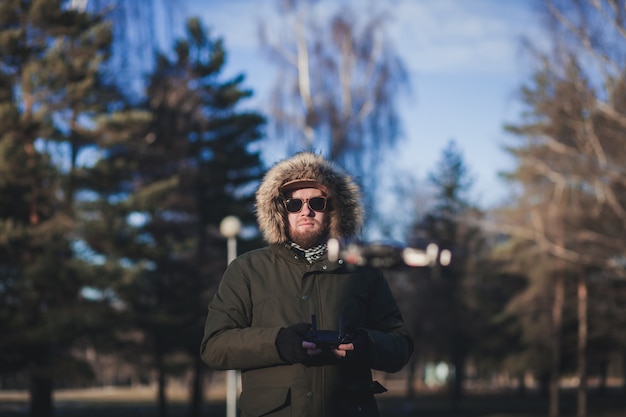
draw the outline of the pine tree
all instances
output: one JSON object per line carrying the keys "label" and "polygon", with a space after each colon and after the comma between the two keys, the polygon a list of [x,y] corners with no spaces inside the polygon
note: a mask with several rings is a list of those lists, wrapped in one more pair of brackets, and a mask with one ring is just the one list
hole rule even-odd
{"label": "pine tree", "polygon": [[424,246],[430,243],[436,243],[440,250],[446,249],[452,251],[452,263],[448,266],[436,265],[431,272],[415,281],[420,286],[419,301],[414,302],[422,313],[422,319],[417,319],[416,327],[417,338],[424,340],[423,352],[432,360],[452,362],[453,368],[453,376],[451,388],[452,399],[451,407],[458,408],[463,395],[466,362],[477,340],[476,332],[481,326],[479,311],[472,303],[472,292],[476,290],[472,285],[476,268],[475,264],[485,250],[484,239],[478,226],[481,213],[469,200],[468,193],[472,185],[472,179],[461,153],[454,141],[450,141],[443,151],[437,170],[430,173],[429,180],[434,189],[434,204],[414,225],[410,239],[413,246]]}
{"label": "pine tree", "polygon": [[2,312],[3,331],[12,336],[0,341],[1,356],[8,359],[11,371],[28,373],[32,416],[48,416],[53,414],[52,391],[59,378],[89,378],[90,371],[75,353],[93,342],[89,336],[100,332],[107,306],[105,301],[85,298],[83,290],[94,285],[95,272],[76,252],[78,238],[75,215],[76,163],[83,149],[94,140],[88,133],[89,120],[107,107],[98,90],[99,79],[98,67],[105,60],[110,38],[109,29],[97,18],[66,7],[60,0],[3,1],[0,12],[0,47],[3,65],[0,77],[2,81],[0,144],[0,166],[2,171],[0,209],[1,216],[0,263],[2,268],[0,297],[8,309]]}
{"label": "pine tree", "polygon": [[[120,145],[116,152],[108,152],[95,168],[111,178],[109,193],[100,192],[99,206],[110,215],[107,223],[94,222],[86,234],[90,247],[110,259],[118,259],[118,265],[123,265],[123,278],[116,290],[131,324],[143,333],[142,355],[158,372],[159,415],[167,415],[165,391],[167,375],[192,366],[196,373],[192,398],[192,414],[198,413],[201,402],[201,384],[204,368],[197,353],[206,315],[206,306],[224,269],[226,260],[224,240],[218,233],[219,222],[228,214],[238,215],[245,224],[252,221],[253,186],[263,173],[259,154],[250,147],[260,138],[264,119],[256,113],[237,110],[241,104],[252,92],[242,88],[243,76],[221,81],[220,75],[225,63],[225,51],[221,40],[212,40],[198,19],[191,19],[187,26],[187,37],[175,43],[174,59],[160,53],[154,72],[149,80],[145,108],[153,117],[143,143]],[[123,167],[123,174],[116,178],[114,167]],[[107,195],[120,196],[113,205]]]}

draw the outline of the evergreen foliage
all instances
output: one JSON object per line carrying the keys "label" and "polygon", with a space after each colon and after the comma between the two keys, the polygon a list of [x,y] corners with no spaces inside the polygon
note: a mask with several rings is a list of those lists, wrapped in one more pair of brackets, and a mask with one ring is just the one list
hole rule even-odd
{"label": "evergreen foliage", "polygon": [[[93,377],[83,358],[95,348],[98,354],[125,352],[139,363],[160,369],[163,389],[165,374],[192,365],[198,374],[196,394],[200,396],[202,367],[197,352],[207,304],[225,265],[224,239],[217,232],[221,218],[234,213],[248,224],[252,219],[253,188],[263,172],[259,156],[251,147],[261,136],[262,116],[235,108],[253,93],[241,87],[243,76],[220,81],[226,53],[220,40],[212,41],[198,20],[189,21],[188,38],[176,43],[174,61],[161,54],[143,106],[130,105],[101,69],[110,57],[111,27],[100,16],[65,7],[64,2],[51,0],[2,2],[1,6],[0,33],[0,194],[0,322],[4,335],[0,342],[0,372],[5,376],[28,375],[31,397],[31,415],[44,416],[53,415],[52,390],[56,387]],[[126,349],[129,340],[135,342],[138,350]]]}
{"label": "evergreen foliage", "polygon": [[[158,370],[160,413],[166,413],[165,384],[166,376],[192,367],[198,375],[195,383],[201,380],[203,369],[198,352],[208,302],[225,267],[226,258],[224,240],[217,232],[219,223],[225,215],[236,214],[245,223],[253,222],[253,191],[263,172],[259,154],[250,148],[260,137],[264,120],[259,114],[237,110],[242,101],[250,97],[251,92],[242,87],[243,76],[223,81],[220,77],[225,61],[225,52],[221,40],[212,40],[197,18],[188,21],[186,38],[176,42],[174,58],[159,53],[155,70],[150,79],[144,108],[152,117],[143,140],[131,143],[115,142],[93,168],[99,172],[98,198],[85,235],[90,247],[115,265],[122,278],[116,281],[115,292],[123,305],[122,312],[130,329],[140,330],[139,345],[125,349],[127,359]],[[194,395],[200,395],[199,387],[192,387]]]}
{"label": "evergreen foliage", "polygon": [[479,225],[483,215],[468,198],[472,183],[471,175],[460,151],[451,140],[444,149],[436,171],[430,173],[429,178],[434,190],[433,206],[415,223],[409,240],[415,247],[425,247],[430,243],[436,243],[440,250],[447,249],[452,252],[452,263],[448,266],[436,265],[430,270],[423,270],[416,273],[415,286],[411,321],[417,345],[416,351],[421,353],[424,361],[436,362],[443,361],[452,364],[452,374],[450,390],[452,398],[451,407],[458,408],[464,394],[465,372],[471,362],[478,372],[500,366],[504,359],[503,352],[498,349],[518,340],[514,318],[505,314],[505,307],[510,299],[523,285],[524,278],[502,275],[500,266],[494,263],[488,256],[489,243]]}
{"label": "evergreen foliage", "polygon": [[[59,0],[3,2],[0,24],[2,102],[0,108],[0,169],[2,173],[0,183],[0,266],[0,297],[2,301],[2,328],[5,335],[0,343],[3,371],[24,372],[28,375],[32,415],[48,416],[53,414],[52,389],[66,379],[84,380],[92,374],[80,355],[81,350],[93,341],[90,337],[101,332],[107,307],[102,301],[85,298],[82,290],[95,284],[96,275],[91,267],[73,251],[79,240],[74,209],[76,165],[81,149],[94,143],[89,130],[82,122],[106,110],[106,97],[102,96],[98,67],[106,59],[110,38],[108,26],[96,17],[65,8]],[[62,157],[63,151],[70,155],[68,159]]]}

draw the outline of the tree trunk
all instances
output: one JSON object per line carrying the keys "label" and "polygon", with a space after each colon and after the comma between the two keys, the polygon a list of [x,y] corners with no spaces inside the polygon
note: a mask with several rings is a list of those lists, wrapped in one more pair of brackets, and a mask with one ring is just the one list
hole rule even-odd
{"label": "tree trunk", "polygon": [[204,381],[206,367],[199,357],[194,361],[193,375],[191,383],[191,400],[189,412],[189,417],[199,417],[201,414],[201,408],[203,403]]}
{"label": "tree trunk", "polygon": [[586,417],[587,411],[587,388],[586,384],[587,368],[586,356],[588,328],[587,317],[588,305],[586,277],[582,271],[579,276],[577,293],[578,297],[578,336],[577,359],[578,365],[577,374],[579,382],[577,392],[577,417]]}
{"label": "tree trunk", "polygon": [[406,395],[409,400],[415,398],[415,378],[417,365],[418,361],[417,354],[414,352],[410,359],[409,366],[409,370],[407,378]]}
{"label": "tree trunk", "polygon": [[622,353],[622,390],[624,395],[626,395],[626,350],[623,350]]}
{"label": "tree trunk", "polygon": [[453,336],[452,357],[453,367],[454,371],[451,389],[451,405],[452,411],[456,414],[460,409],[464,394],[463,388],[465,377],[465,366],[467,354],[467,341],[461,329],[456,328],[454,338]]}
{"label": "tree trunk", "polygon": [[517,377],[519,382],[518,385],[517,393],[519,398],[525,398],[527,393],[527,389],[525,377],[524,373],[522,373]]}
{"label": "tree trunk", "polygon": [[465,376],[465,355],[463,351],[460,351],[465,348],[460,346],[455,354],[454,363],[454,376],[452,398],[452,408],[454,412],[458,412],[460,409],[464,394],[463,388],[464,384]]}
{"label": "tree trunk", "polygon": [[607,380],[608,378],[610,362],[606,356],[601,360],[600,367],[600,373],[599,377],[600,379],[598,390],[598,397],[605,397],[608,392]]}
{"label": "tree trunk", "polygon": [[53,411],[52,392],[53,382],[51,378],[44,376],[35,375],[31,376],[30,387],[30,417],[53,417]]}
{"label": "tree trunk", "polygon": [[560,368],[561,361],[560,346],[563,308],[564,302],[564,277],[562,271],[557,271],[555,276],[554,293],[554,301],[552,312],[552,332],[551,336],[552,357],[550,383],[549,417],[558,417],[560,412],[559,397],[559,390]]}
{"label": "tree trunk", "polygon": [[167,417],[167,410],[166,387],[166,373],[164,368],[163,359],[161,355],[157,358],[158,386],[158,417]]}

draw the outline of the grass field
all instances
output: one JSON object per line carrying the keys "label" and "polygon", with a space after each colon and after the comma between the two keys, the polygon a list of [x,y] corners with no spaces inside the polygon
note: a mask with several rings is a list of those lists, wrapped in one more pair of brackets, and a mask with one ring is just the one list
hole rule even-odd
{"label": "grass field", "polygon": [[[535,393],[529,393],[524,399],[513,393],[483,394],[468,394],[456,410],[452,409],[451,403],[445,395],[437,394],[420,395],[410,400],[402,396],[387,393],[378,397],[381,417],[548,417],[548,404],[547,399]],[[80,390],[60,390],[55,393],[55,417],[157,417],[156,394],[153,388],[101,388]],[[588,417],[626,417],[626,396],[623,391],[615,391],[603,396],[591,392],[588,397]],[[28,416],[28,399],[25,392],[0,391],[0,417]],[[168,417],[185,417],[189,415],[186,393],[182,391],[170,390],[168,394]],[[205,401],[202,416],[226,416],[223,393],[215,392]],[[576,417],[576,393],[564,391],[561,400],[561,417]]]}

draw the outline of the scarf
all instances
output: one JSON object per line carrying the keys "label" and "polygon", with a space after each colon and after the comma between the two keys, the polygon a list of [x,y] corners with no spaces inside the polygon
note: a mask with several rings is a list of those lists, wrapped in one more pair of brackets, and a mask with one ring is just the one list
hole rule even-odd
{"label": "scarf", "polygon": [[289,243],[293,250],[301,256],[304,256],[307,261],[311,263],[320,259],[327,251],[327,244],[323,243],[316,246],[308,249],[304,249],[300,246],[293,242]]}

